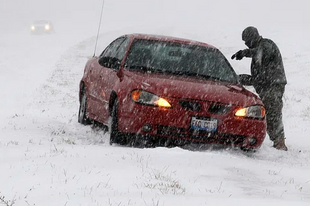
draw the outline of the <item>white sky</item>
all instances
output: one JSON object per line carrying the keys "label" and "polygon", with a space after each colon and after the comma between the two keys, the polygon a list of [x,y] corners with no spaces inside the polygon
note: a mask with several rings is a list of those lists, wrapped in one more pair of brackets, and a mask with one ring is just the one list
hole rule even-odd
{"label": "white sky", "polygon": [[[176,148],[139,149],[108,145],[109,135],[77,123],[78,99],[78,85],[87,59],[93,54],[102,0],[0,0],[0,116],[0,196],[5,196],[5,200],[16,200],[14,206],[34,205],[69,206],[154,205],[159,206],[184,205],[261,205],[268,206],[281,205],[308,206],[310,201],[310,125],[310,60],[310,15],[308,11],[310,4],[308,0],[216,0],[139,0],[106,0],[105,5],[101,33],[98,46],[97,54],[113,39],[124,33],[140,32],[170,35],[203,41],[220,48],[238,73],[248,73],[250,60],[234,61],[229,59],[233,53],[245,47],[241,39],[241,32],[248,25],[256,25],[263,36],[273,39],[281,50],[288,80],[284,101],[284,122],[289,152],[276,151],[271,147],[272,143],[267,138],[259,152],[252,154],[246,154],[238,150],[212,149],[202,149],[198,151]],[[31,36],[29,28],[32,22],[38,19],[47,19],[53,21],[56,33],[52,35]]]}

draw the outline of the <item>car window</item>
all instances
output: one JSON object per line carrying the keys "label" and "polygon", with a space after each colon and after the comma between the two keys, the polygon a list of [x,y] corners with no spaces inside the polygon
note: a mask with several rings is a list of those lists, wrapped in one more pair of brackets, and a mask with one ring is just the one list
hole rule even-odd
{"label": "car window", "polygon": [[126,38],[125,37],[121,37],[117,39],[112,42],[103,52],[100,56],[101,58],[101,56],[108,57],[117,57],[117,52],[118,52],[117,50],[121,44]]}
{"label": "car window", "polygon": [[237,83],[238,82],[236,74],[225,57],[218,49],[195,45],[164,41],[146,40],[137,39],[133,42],[126,60],[126,68],[133,70],[162,73],[167,73],[177,75],[212,79],[220,81],[225,81],[233,83]]}
{"label": "car window", "polygon": [[125,39],[119,46],[116,51],[117,51],[116,56],[116,58],[120,60],[121,61],[124,57],[127,50],[127,48],[129,44],[129,38],[125,38]]}

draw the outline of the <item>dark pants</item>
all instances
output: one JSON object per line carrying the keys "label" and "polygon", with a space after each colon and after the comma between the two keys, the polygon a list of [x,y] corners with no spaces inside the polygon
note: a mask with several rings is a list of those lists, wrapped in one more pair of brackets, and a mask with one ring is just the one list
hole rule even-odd
{"label": "dark pants", "polygon": [[257,88],[256,91],[259,95],[264,105],[266,110],[267,132],[270,138],[270,140],[274,141],[278,141],[283,138],[285,137],[284,130],[284,128],[282,120],[282,113],[283,103],[282,99],[285,89],[285,85],[283,84],[276,84],[278,85],[273,85],[268,88]]}

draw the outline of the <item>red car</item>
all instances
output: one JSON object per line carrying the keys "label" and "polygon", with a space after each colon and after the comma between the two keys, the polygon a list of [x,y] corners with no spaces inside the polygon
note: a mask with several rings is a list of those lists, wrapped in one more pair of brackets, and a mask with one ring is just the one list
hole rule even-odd
{"label": "red car", "polygon": [[110,143],[138,145],[138,143],[144,145],[180,145],[191,142],[232,145],[247,150],[254,150],[260,147],[265,137],[266,131],[265,110],[261,100],[254,94],[244,88],[239,82],[239,78],[223,54],[216,47],[200,42],[172,37],[143,34],[128,34],[118,38],[108,45],[99,57],[95,56],[88,61],[85,67],[84,74],[80,82],[79,98],[80,102],[78,121],[83,124],[88,124],[95,121],[110,126]]}

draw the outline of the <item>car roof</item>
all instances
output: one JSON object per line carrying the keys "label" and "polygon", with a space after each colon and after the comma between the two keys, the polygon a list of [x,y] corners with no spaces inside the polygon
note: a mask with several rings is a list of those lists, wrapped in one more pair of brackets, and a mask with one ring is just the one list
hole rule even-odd
{"label": "car roof", "polygon": [[166,41],[180,43],[196,45],[212,48],[217,48],[211,45],[206,43],[193,40],[182,38],[175,37],[169,36],[159,35],[149,34],[133,33],[131,34],[127,34],[123,36],[125,36],[136,39],[156,40],[159,41]]}

